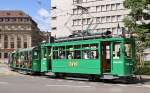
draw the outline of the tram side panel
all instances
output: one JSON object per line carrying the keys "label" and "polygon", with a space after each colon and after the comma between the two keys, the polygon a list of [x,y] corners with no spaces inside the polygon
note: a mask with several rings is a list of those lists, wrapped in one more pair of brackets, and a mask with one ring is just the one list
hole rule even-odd
{"label": "tram side panel", "polygon": [[100,49],[99,47],[99,43],[91,43],[90,45],[88,41],[86,44],[82,45],[83,44],[73,45],[75,46],[70,45],[58,46],[53,46],[52,55],[52,72],[57,73],[57,72],[60,73],[71,73],[88,74],[97,75],[101,75],[101,66],[99,54],[100,54],[99,49]]}

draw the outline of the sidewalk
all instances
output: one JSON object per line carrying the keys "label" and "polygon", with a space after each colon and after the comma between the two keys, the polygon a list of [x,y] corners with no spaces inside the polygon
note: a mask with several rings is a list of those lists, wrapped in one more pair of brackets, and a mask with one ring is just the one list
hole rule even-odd
{"label": "sidewalk", "polygon": [[7,65],[5,64],[0,64],[0,75],[20,75],[18,73],[11,71]]}
{"label": "sidewalk", "polygon": [[150,79],[150,75],[142,75],[140,76],[144,79]]}

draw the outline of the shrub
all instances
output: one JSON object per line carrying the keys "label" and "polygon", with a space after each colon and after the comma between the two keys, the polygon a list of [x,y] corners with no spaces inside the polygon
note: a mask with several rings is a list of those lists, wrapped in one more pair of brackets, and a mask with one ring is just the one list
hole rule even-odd
{"label": "shrub", "polygon": [[141,75],[141,74],[144,75],[150,75],[150,62],[146,62],[145,61],[144,66],[140,67],[139,65],[137,68],[136,74]]}

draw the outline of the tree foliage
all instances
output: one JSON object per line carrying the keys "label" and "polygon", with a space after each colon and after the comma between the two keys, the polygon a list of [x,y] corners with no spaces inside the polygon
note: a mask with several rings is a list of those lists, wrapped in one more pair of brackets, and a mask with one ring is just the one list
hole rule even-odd
{"label": "tree foliage", "polygon": [[136,39],[140,42],[138,48],[141,48],[142,49],[150,47],[150,21],[149,22],[146,20],[150,20],[150,7],[149,3],[150,5],[150,0],[125,0],[124,3],[124,7],[130,10],[130,14],[125,18],[124,19],[125,26],[128,28],[129,32],[134,33],[138,34],[137,35],[137,38]]}

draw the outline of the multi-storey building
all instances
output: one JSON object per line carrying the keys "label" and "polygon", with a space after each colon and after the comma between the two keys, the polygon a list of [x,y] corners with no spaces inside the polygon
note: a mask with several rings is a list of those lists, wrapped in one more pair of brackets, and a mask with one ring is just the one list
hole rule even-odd
{"label": "multi-storey building", "polygon": [[118,34],[118,28],[124,27],[123,20],[124,17],[128,14],[129,14],[129,10],[125,9],[123,6],[123,1],[125,0],[52,0],[51,10],[52,14],[52,19],[51,23],[52,31],[52,35],[56,34],[56,36],[60,36],[63,34],[59,34],[62,33],[65,35],[65,34],[69,34],[69,32],[76,32],[87,31],[87,30],[93,33],[100,33],[108,31],[110,31],[114,34]]}
{"label": "multi-storey building", "polygon": [[4,62],[5,60],[7,63],[7,57],[8,59],[9,52],[16,50],[14,49],[22,48],[26,48],[31,47],[37,45],[38,41],[39,43],[40,41],[38,34],[39,36],[39,30],[36,23],[34,22],[30,16],[21,11],[19,11],[1,10],[0,13],[0,62]]}
{"label": "multi-storey building", "polygon": [[70,28],[72,24],[70,20],[71,20],[70,18],[72,11],[72,6],[73,8],[72,3],[73,5],[72,0],[51,0],[51,27],[52,35],[58,37],[67,35],[71,33],[72,32],[68,29]]}

